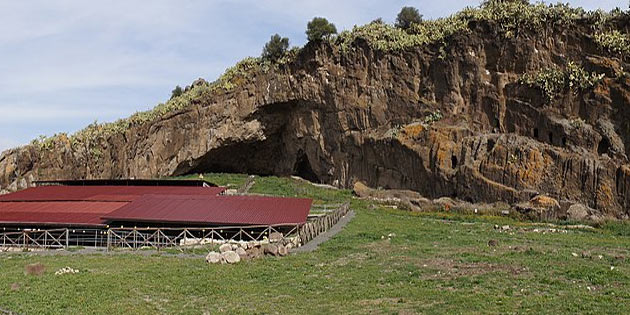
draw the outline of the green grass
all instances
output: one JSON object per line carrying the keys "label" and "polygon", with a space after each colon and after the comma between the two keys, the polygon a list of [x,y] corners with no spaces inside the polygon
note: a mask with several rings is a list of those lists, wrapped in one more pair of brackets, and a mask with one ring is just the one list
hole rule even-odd
{"label": "green grass", "polygon": [[[321,189],[290,179],[265,177],[256,179],[255,192],[311,196],[322,202],[350,200],[357,215],[343,231],[314,252],[279,258],[269,258],[232,265],[207,265],[202,258],[179,258],[168,254],[60,255],[0,254],[0,308],[28,314],[51,313],[116,313],[131,312],[139,314],[168,313],[356,313],[398,313],[403,311],[434,313],[593,313],[625,313],[630,302],[630,269],[628,262],[630,243],[630,225],[620,223],[604,225],[601,229],[542,234],[513,229],[506,233],[495,230],[494,224],[532,226],[507,218],[463,216],[457,214],[413,213],[389,209],[367,201],[351,199],[350,192]],[[24,265],[38,262],[48,268],[43,276],[24,275]],[[79,269],[82,273],[55,276],[54,271],[66,266]],[[487,246],[490,239],[498,241],[498,247]],[[591,253],[592,258],[581,258],[582,251]]]}

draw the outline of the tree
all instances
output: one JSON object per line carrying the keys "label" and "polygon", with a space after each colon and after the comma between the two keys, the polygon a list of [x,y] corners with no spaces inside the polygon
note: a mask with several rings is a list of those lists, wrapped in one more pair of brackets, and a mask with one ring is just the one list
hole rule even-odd
{"label": "tree", "polygon": [[277,60],[283,56],[287,50],[289,46],[289,39],[285,37],[282,37],[278,34],[272,35],[270,41],[266,43],[263,49],[262,56],[265,60],[266,59],[274,61]]}
{"label": "tree", "polygon": [[412,7],[403,7],[397,16],[395,26],[402,29],[409,29],[413,24],[417,24],[422,22],[422,16],[416,8]]}
{"label": "tree", "polygon": [[385,24],[384,20],[380,17],[378,18],[377,18],[370,22],[370,24]]}
{"label": "tree", "polygon": [[184,91],[183,90],[178,84],[172,92],[171,99],[182,95]]}
{"label": "tree", "polygon": [[309,42],[312,41],[317,41],[323,39],[329,39],[331,35],[336,34],[337,32],[336,26],[328,21],[326,18],[320,17],[314,17],[307,25],[306,34]]}

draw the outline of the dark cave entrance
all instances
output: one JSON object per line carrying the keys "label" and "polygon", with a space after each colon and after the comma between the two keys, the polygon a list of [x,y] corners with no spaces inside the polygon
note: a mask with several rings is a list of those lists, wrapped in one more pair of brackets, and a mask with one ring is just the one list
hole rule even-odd
{"label": "dark cave entrance", "polygon": [[598,149],[597,150],[599,155],[602,155],[609,152],[610,146],[611,146],[609,141],[608,139],[604,137],[599,143],[598,145]]}
{"label": "dark cave entrance", "polygon": [[293,171],[293,174],[307,180],[315,183],[319,183],[320,181],[318,177],[313,170],[310,163],[307,155],[301,150],[298,153],[297,157]]}

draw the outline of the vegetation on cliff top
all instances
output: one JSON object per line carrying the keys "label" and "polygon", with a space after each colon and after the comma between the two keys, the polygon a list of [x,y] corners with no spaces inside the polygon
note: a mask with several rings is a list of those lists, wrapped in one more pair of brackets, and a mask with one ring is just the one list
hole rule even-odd
{"label": "vegetation on cliff top", "polygon": [[585,70],[580,66],[573,62],[568,62],[565,68],[552,67],[540,70],[534,73],[528,73],[523,75],[519,81],[523,84],[540,89],[549,101],[553,100],[558,94],[566,89],[577,91],[586,89],[594,86],[604,78],[605,74],[599,74],[594,72],[590,73]]}
{"label": "vegetation on cliff top", "polygon": [[[508,38],[517,38],[523,36],[533,36],[550,31],[558,27],[567,28],[585,22],[591,25],[593,39],[604,51],[624,57],[630,55],[630,37],[616,29],[614,21],[623,18],[628,18],[630,12],[617,9],[610,12],[596,11],[586,11],[581,8],[574,8],[564,4],[547,5],[542,3],[530,4],[525,1],[511,1],[489,0],[477,8],[467,8],[449,17],[432,20],[410,19],[405,25],[405,29],[383,23],[380,19],[363,26],[356,26],[333,37],[332,23],[325,24],[327,31],[319,37],[338,47],[342,53],[348,53],[355,49],[354,43],[360,39],[366,42],[373,49],[388,52],[395,52],[430,45],[437,45],[440,58],[445,58],[449,38],[457,34],[468,34],[481,21],[494,25],[499,35]],[[88,149],[115,134],[124,133],[129,127],[154,121],[162,118],[174,111],[182,110],[191,105],[194,101],[220,93],[226,93],[246,83],[257,74],[264,74],[277,70],[283,65],[294,61],[302,49],[295,47],[287,51],[284,41],[280,38],[281,49],[274,51],[273,58],[249,57],[226,70],[224,74],[212,83],[195,85],[187,88],[181,93],[174,93],[171,99],[151,110],[137,113],[128,118],[109,123],[101,124],[95,123],[71,136],[60,134],[51,138],[41,137],[31,142],[42,151],[54,147],[56,141],[66,138],[74,146],[80,145]],[[525,77],[523,82],[532,85],[540,86],[548,97],[556,96],[562,86],[571,85],[575,82],[566,79],[566,73],[557,69],[545,70],[531,77]],[[578,70],[575,74],[582,78],[574,83],[580,87],[598,79],[596,75],[586,75]]]}

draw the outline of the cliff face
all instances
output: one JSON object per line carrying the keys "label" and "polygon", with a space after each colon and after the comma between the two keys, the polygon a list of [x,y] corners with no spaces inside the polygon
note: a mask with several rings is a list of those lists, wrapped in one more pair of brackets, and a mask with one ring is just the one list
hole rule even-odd
{"label": "cliff face", "polygon": [[[373,187],[410,189],[432,198],[447,196],[475,202],[503,200],[512,203],[530,199],[535,193],[547,194],[562,201],[583,203],[606,214],[622,218],[627,217],[630,194],[630,76],[620,74],[627,63],[596,46],[587,25],[566,29],[556,29],[546,34],[522,34],[515,38],[503,38],[491,23],[476,23],[469,34],[454,35],[446,46],[432,45],[388,53],[372,48],[366,41],[356,40],[349,51],[342,52],[338,46],[325,43],[307,45],[294,60],[270,72],[257,71],[229,92],[200,94],[188,107],[168,114],[152,122],[132,125],[123,132],[99,139],[97,151],[76,144],[62,136],[47,147],[30,145],[4,152],[0,158],[0,190],[14,190],[26,187],[35,179],[82,178],[146,178],[215,171],[284,175],[295,174],[313,181],[348,187],[359,180]],[[540,89],[518,82],[524,73],[566,64],[569,60],[579,64],[588,72],[606,74],[602,81],[585,89],[564,89],[550,101]],[[628,21],[619,21],[619,26],[627,32]]]}

